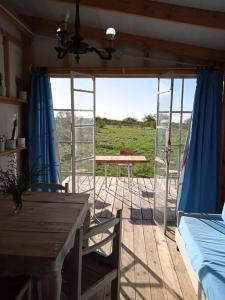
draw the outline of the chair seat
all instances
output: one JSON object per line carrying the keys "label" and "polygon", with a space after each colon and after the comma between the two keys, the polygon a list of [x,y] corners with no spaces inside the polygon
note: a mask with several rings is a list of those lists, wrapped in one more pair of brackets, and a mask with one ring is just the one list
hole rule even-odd
{"label": "chair seat", "polygon": [[[115,278],[117,273],[117,269],[112,266],[109,262],[108,258],[97,252],[93,252],[83,256],[82,263],[82,275],[81,290],[81,294],[83,294],[89,289],[93,286],[99,281],[100,281],[109,274],[115,273]],[[73,263],[74,259],[72,256],[68,255],[64,262],[62,273],[63,279],[63,286],[64,284],[63,290],[67,296],[70,288],[71,290],[71,275],[73,271]]]}
{"label": "chair seat", "polygon": [[93,252],[89,254],[84,256],[82,262],[82,281],[81,288],[82,294],[94,285],[103,278],[114,271],[117,271],[117,269],[113,267],[113,266],[109,264],[109,260],[104,256],[102,254],[95,252]]}
{"label": "chair seat", "polygon": [[30,279],[30,277],[28,276],[16,276],[14,277],[8,276],[4,277],[0,277],[0,299],[9,300],[15,300],[18,295],[28,282]]}

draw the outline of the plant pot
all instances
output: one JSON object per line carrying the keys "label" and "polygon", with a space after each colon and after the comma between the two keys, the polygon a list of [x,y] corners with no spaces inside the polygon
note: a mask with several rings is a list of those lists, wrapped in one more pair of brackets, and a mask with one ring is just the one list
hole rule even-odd
{"label": "plant pot", "polygon": [[0,153],[5,151],[5,142],[3,141],[4,142],[0,142]]}
{"label": "plant pot", "polygon": [[19,98],[22,100],[27,101],[27,91],[19,91]]}
{"label": "plant pot", "polygon": [[26,139],[24,138],[17,138],[17,147],[25,147],[25,145]]}
{"label": "plant pot", "polygon": [[7,139],[5,145],[6,149],[11,150],[16,149],[16,140]]}

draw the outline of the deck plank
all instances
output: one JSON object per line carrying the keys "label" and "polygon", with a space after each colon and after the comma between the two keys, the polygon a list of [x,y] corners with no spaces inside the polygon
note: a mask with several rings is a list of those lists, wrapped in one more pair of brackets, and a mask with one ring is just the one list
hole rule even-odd
{"label": "deck plank", "polygon": [[[172,299],[197,300],[197,296],[195,294],[181,257],[176,250],[173,233],[169,231],[167,237],[165,237],[159,227],[154,224],[152,218],[152,213],[154,196],[153,191],[153,180],[146,178],[133,179],[134,186],[129,190],[127,178],[120,177],[119,179],[109,177],[107,189],[105,189],[104,176],[96,180],[96,185],[97,213],[101,222],[115,214],[118,209],[123,208],[123,222],[121,282],[121,300],[168,300]],[[110,287],[105,288],[92,299],[101,300],[110,300]],[[108,254],[110,250],[109,245],[102,249],[104,253]],[[94,238],[98,241],[105,237],[105,233]]]}
{"label": "deck plank", "polygon": [[135,294],[136,292],[135,298],[136,300],[141,299],[147,299],[151,300],[152,299],[151,294],[150,282],[148,265],[147,263],[147,259],[145,246],[143,228],[142,224],[139,223],[139,220],[135,220],[133,221],[134,225],[133,224],[134,232],[134,252],[135,266],[134,264],[135,272]]}
{"label": "deck plank", "polygon": [[178,279],[183,295],[184,299],[190,300],[194,300],[196,299],[196,295],[192,286],[192,284],[185,267],[184,263],[180,254],[177,250],[177,247],[175,241],[175,235],[174,228],[169,228],[169,232],[167,238],[166,238],[170,253]]}
{"label": "deck plank", "polygon": [[154,226],[153,230],[154,232],[155,237],[159,255],[162,270],[163,274],[163,279],[166,286],[167,298],[168,300],[172,299],[176,299],[179,300],[183,299],[183,295],[180,287],[176,272],[175,271],[172,259],[170,255],[170,252],[167,244],[166,239],[162,231],[159,226]]}
{"label": "deck plank", "polygon": [[132,299],[130,300],[135,300],[135,291],[134,262],[135,262],[133,254],[134,250],[134,239],[133,224],[128,220],[124,219],[123,222],[123,228],[122,259],[121,285],[121,299],[125,300]]}

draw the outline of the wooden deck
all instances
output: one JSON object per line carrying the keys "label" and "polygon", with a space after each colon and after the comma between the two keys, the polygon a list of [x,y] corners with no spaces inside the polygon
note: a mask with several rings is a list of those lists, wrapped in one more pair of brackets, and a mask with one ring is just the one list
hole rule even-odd
{"label": "wooden deck", "polygon": [[[153,197],[153,180],[140,178],[133,180],[133,185],[130,191],[128,185],[127,178],[121,178],[117,181],[116,177],[108,178],[108,185],[105,189],[104,178],[99,176],[96,180],[96,214],[100,221],[115,215],[117,209],[123,208],[122,268],[121,285],[121,292],[120,299],[127,300],[132,299],[151,300],[188,299],[186,300],[197,299],[191,283],[180,255],[176,249],[176,245],[174,241],[174,232],[172,227],[168,232],[165,237],[159,227],[154,224],[152,219]],[[106,289],[92,299],[110,299],[109,294],[109,288]],[[111,250],[108,247],[101,250],[107,254]],[[103,235],[97,237],[97,240],[103,239]]]}

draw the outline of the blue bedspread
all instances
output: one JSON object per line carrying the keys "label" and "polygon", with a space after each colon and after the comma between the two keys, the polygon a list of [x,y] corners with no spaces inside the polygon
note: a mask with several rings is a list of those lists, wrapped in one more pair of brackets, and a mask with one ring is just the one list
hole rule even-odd
{"label": "blue bedspread", "polygon": [[208,300],[225,300],[225,223],[219,214],[218,216],[203,216],[200,218],[182,216],[179,225],[179,231],[185,244],[187,253],[193,268],[198,275]]}

